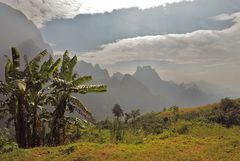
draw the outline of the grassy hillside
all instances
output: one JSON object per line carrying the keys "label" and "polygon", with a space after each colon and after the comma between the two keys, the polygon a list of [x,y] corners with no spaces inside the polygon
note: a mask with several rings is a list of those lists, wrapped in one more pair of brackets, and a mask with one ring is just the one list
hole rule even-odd
{"label": "grassy hillside", "polygon": [[[207,111],[212,109],[217,108],[217,106],[220,104],[218,103],[213,103],[215,104],[210,104],[202,106],[194,107],[189,107],[179,108],[179,114],[182,115],[183,115],[195,112],[198,113],[203,111]],[[171,117],[173,113],[172,112],[171,110],[168,110],[160,112],[157,114],[161,117]]]}
{"label": "grassy hillside", "polygon": [[186,160],[184,161],[203,160],[213,161],[220,160],[239,160],[240,156],[240,127],[234,127],[227,129],[219,125],[203,125],[191,124],[190,131],[186,134],[180,135],[182,134],[171,133],[166,131],[159,135],[145,137],[143,144],[116,144],[104,143],[104,144],[84,142],[78,141],[80,142],[59,147],[44,147],[25,150],[20,149],[10,153],[3,154],[0,156],[0,160],[5,161],[48,161],[87,161],[141,161],[180,160],[178,161]]}
{"label": "grassy hillside", "polygon": [[[111,141],[111,130],[107,128],[91,127],[81,130],[81,137],[72,143],[69,143],[64,146],[54,147],[42,147],[30,149],[17,149],[12,152],[0,154],[0,160],[3,161],[83,161],[164,161],[168,160],[173,161],[216,161],[220,160],[224,161],[228,160],[236,161],[240,160],[240,126],[234,122],[228,128],[220,122],[218,123],[207,119],[205,119],[219,114],[220,103],[216,103],[214,104],[192,108],[185,108],[179,109],[177,113],[170,108],[162,112],[143,115],[136,120],[136,122],[129,123],[125,128],[123,141],[117,142]],[[233,111],[239,108],[239,100],[233,100],[234,104],[228,104],[228,111],[224,115],[232,114]],[[221,107],[225,105],[222,100]],[[168,117],[167,121],[161,121]],[[231,108],[236,105],[237,108]],[[137,126],[143,127],[138,129]]]}

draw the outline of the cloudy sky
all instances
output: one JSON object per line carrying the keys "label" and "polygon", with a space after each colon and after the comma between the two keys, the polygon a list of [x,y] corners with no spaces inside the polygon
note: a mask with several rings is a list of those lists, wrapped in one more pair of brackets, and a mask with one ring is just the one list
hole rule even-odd
{"label": "cloudy sky", "polygon": [[52,0],[0,0],[0,2],[3,2],[21,11],[39,27],[43,26],[45,22],[50,21],[54,19],[65,18],[72,18],[79,14],[90,13],[97,13],[110,12],[115,9],[127,8],[132,7],[138,7],[144,9],[156,6],[162,5],[166,5],[167,3],[171,3],[183,1],[192,1],[190,0],[147,0],[149,1],[143,0],[121,0],[117,1],[107,0],[100,0],[102,1],[96,0],[56,0],[58,1]]}
{"label": "cloudy sky", "polygon": [[79,58],[88,62],[97,63],[109,69],[111,73],[118,71],[125,73],[130,73],[134,71],[138,65],[152,65],[164,80],[173,80],[179,82],[187,82],[203,80],[229,88],[240,90],[239,84],[240,80],[240,0],[195,0],[191,1],[175,0],[123,0],[119,1],[101,0],[60,0],[56,1],[52,0],[0,0],[1,1],[21,11],[31,20],[36,24],[41,31],[44,38],[52,47],[56,53],[62,53],[66,48],[74,54],[78,54]]}

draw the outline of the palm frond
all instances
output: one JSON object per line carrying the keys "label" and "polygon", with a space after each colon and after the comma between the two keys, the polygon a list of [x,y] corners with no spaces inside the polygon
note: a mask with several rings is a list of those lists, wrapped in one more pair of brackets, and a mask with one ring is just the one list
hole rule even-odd
{"label": "palm frond", "polygon": [[12,72],[13,68],[13,62],[9,59],[8,59],[6,64],[5,67],[5,81],[8,82],[10,81],[10,73]]}
{"label": "palm frond", "polygon": [[78,86],[82,84],[86,83],[92,80],[92,76],[84,76],[82,77],[81,77],[72,81],[73,86]]}
{"label": "palm frond", "polygon": [[56,61],[55,62],[55,63],[51,65],[51,66],[48,72],[48,77],[50,77],[53,73],[57,71],[61,63],[61,58],[60,58]]}
{"label": "palm frond", "polygon": [[24,81],[20,80],[15,80],[14,83],[20,91],[24,92],[26,89],[26,83]]}
{"label": "palm frond", "polygon": [[73,77],[73,71],[75,64],[76,66],[77,61],[77,57],[75,55],[71,60],[68,53],[68,51],[66,51],[63,56],[63,60],[61,70],[61,75],[64,79],[64,80],[68,81],[72,81]]}
{"label": "palm frond", "polygon": [[69,64],[68,69],[69,67],[68,78],[70,82],[72,80],[73,72],[75,66],[77,62],[77,57],[75,56],[70,60]]}
{"label": "palm frond", "polygon": [[76,93],[86,94],[87,93],[97,93],[106,92],[107,90],[107,86],[105,85],[79,85],[81,86],[71,88],[72,91]]}
{"label": "palm frond", "polygon": [[49,61],[46,61],[42,64],[39,72],[42,76],[43,77],[45,77],[43,78],[47,77],[49,68],[50,68],[53,63],[53,58],[50,56],[48,60]]}
{"label": "palm frond", "polygon": [[66,50],[63,56],[63,59],[61,69],[61,75],[64,79],[67,77],[65,76],[68,71],[69,70],[68,65],[70,61],[70,58],[67,50]]}
{"label": "palm frond", "polygon": [[48,54],[47,50],[45,50],[41,52],[36,56],[29,62],[31,69],[33,73],[37,73],[39,68],[40,68],[40,64],[42,59]]}
{"label": "palm frond", "polygon": [[86,119],[90,121],[94,120],[93,119],[93,115],[92,117],[91,111],[90,113],[80,100],[73,96],[72,95],[69,99],[70,102],[72,107],[75,108],[76,111],[82,116]]}
{"label": "palm frond", "polygon": [[13,47],[12,50],[12,54],[13,68],[14,71],[19,71],[20,69],[20,55],[18,50],[16,49],[18,48]]}

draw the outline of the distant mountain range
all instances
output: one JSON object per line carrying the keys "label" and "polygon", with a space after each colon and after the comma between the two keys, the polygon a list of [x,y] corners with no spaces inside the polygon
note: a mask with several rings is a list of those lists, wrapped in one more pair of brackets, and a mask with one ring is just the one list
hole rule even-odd
{"label": "distant mountain range", "polygon": [[172,81],[166,81],[160,78],[157,72],[150,66],[137,67],[136,73],[132,74],[123,74],[119,72],[115,73],[111,76],[109,74],[107,70],[102,68],[98,65],[93,66],[92,64],[81,61],[76,65],[75,70],[77,74],[82,75],[92,75],[94,80],[93,83],[97,83],[106,84],[108,88],[108,92],[101,94],[92,94],[82,95],[81,98],[86,105],[88,106],[98,119],[102,119],[107,116],[110,116],[112,107],[117,103],[121,105],[124,110],[128,111],[132,109],[139,109],[143,112],[159,111],[163,108],[168,106],[177,105],[181,107],[194,106],[201,105],[213,102],[221,97],[213,92],[209,94],[203,90],[196,83],[182,84],[177,84]]}

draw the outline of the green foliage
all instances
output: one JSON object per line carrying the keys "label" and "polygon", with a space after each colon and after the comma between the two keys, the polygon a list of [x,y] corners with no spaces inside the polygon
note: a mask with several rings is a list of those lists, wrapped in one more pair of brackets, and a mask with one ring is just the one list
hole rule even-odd
{"label": "green foliage", "polygon": [[108,130],[102,130],[95,127],[89,127],[87,128],[82,130],[81,140],[87,142],[93,142],[102,144],[105,143],[109,143],[110,141],[110,134]]}
{"label": "green foliage", "polygon": [[125,119],[124,117],[125,123],[126,123],[130,122],[134,124],[135,121],[136,123],[136,121],[140,116],[140,110],[138,109],[136,110],[131,110],[131,112],[129,113],[125,113]]}
{"label": "green foliage", "polygon": [[75,64],[76,66],[77,61],[77,57],[75,56],[71,59],[69,56],[68,51],[65,51],[64,55],[63,56],[63,60],[61,68],[61,72],[60,72],[62,79],[68,81],[72,81],[73,77],[73,71]]}
{"label": "green foliage", "polygon": [[211,111],[207,116],[208,116],[209,120],[225,125],[226,127],[230,127],[234,125],[240,125],[240,101],[238,100],[234,100],[227,98],[223,99],[222,99],[218,107]]}
{"label": "green foliage", "polygon": [[101,143],[99,144],[110,142],[110,134],[109,130],[100,129],[93,125],[89,124],[85,124],[85,126],[80,128],[76,126],[71,125],[71,129],[69,129],[69,125],[67,125],[67,132],[66,143],[72,143],[77,141],[82,142],[86,142]]}
{"label": "green foliage", "polygon": [[93,85],[85,84],[92,80],[92,76],[87,76],[79,77],[73,73],[74,68],[77,62],[77,57],[70,58],[67,51],[66,51],[63,56],[62,66],[61,67],[60,72],[56,74],[54,78],[52,78],[53,83],[51,86],[52,90],[51,95],[48,99],[50,104],[55,107],[52,118],[50,128],[51,128],[49,144],[54,145],[60,145],[64,143],[65,139],[65,124],[66,126],[65,115],[66,111],[72,113],[75,111],[79,113],[83,118],[91,122],[95,122],[91,114],[79,99],[73,96],[74,93],[79,94],[85,94],[95,92],[93,93],[106,92],[106,85]]}
{"label": "green foliage", "polygon": [[[76,121],[70,119],[66,129],[66,138],[70,138],[73,137],[73,140],[67,143],[75,142],[73,144],[52,148],[46,147],[29,150],[20,153],[19,149],[9,154],[3,154],[0,159],[5,160],[25,160],[34,156],[36,160],[116,160],[120,161],[132,159],[137,161],[146,160],[204,160],[207,158],[210,160],[238,160],[240,152],[240,135],[240,126],[234,126],[227,128],[217,123],[207,121],[201,118],[206,118],[211,114],[213,115],[212,111],[217,109],[210,109],[206,111],[202,110],[181,113],[179,108],[179,116],[178,120],[174,120],[170,117],[174,117],[172,111],[167,111],[172,115],[167,115],[156,113],[144,114],[137,118],[136,121],[128,121],[127,123],[121,122],[125,120],[120,119],[124,136],[121,141],[112,140],[111,132],[113,123],[116,118],[113,121],[109,119],[98,123],[98,126],[94,126],[90,124],[72,123]],[[77,137],[75,136],[78,126],[80,130]],[[149,128],[143,129],[144,125],[149,125]],[[152,132],[154,128],[158,132]]]}
{"label": "green foliage", "polygon": [[114,142],[119,142],[123,141],[124,135],[124,129],[122,121],[122,117],[124,116],[124,113],[120,105],[117,104],[113,107],[112,112],[115,118],[114,119],[112,123],[110,131],[111,135],[111,140]]}
{"label": "green foliage", "polygon": [[177,121],[179,118],[179,107],[177,106],[173,106],[169,108],[169,111],[171,111],[173,116],[171,117],[172,121]]}
{"label": "green foliage", "polygon": [[97,127],[101,129],[111,129],[112,123],[110,119],[108,118],[105,119],[105,120],[97,122]]}
{"label": "green foliage", "polygon": [[[61,64],[61,59],[54,61],[51,55],[48,60],[42,63],[42,59],[49,53],[45,50],[36,55],[32,60],[28,61],[26,56],[25,58],[25,69],[20,70],[20,54],[16,48],[12,48],[12,59],[9,58],[5,66],[5,82],[0,81],[0,90],[1,94],[5,95],[7,99],[0,100],[0,115],[2,118],[5,114],[9,114],[8,125],[12,121],[14,124],[16,136],[16,140],[19,146],[23,148],[33,147],[43,145],[47,142],[46,139],[50,140],[51,145],[59,145],[64,143],[65,137],[65,125],[69,122],[69,118],[64,117],[67,110],[72,113],[72,112],[76,111],[85,119],[94,123],[94,120],[91,114],[83,104],[76,98],[70,94],[75,93],[84,94],[92,92],[106,92],[106,85],[86,85],[85,83],[89,82],[92,78],[91,76],[76,77],[78,76],[72,72],[77,62],[77,57],[70,58],[67,52],[65,52],[60,72],[58,70]],[[56,108],[52,113],[46,107],[47,105],[51,105]],[[50,135],[49,132],[48,128],[50,128]]]}
{"label": "green foliage", "polygon": [[18,50],[16,49],[18,48],[12,48],[12,58],[13,62],[12,60],[13,68],[14,71],[19,71],[20,69],[20,55]]}
{"label": "green foliage", "polygon": [[14,142],[10,136],[9,130],[5,128],[1,128],[3,129],[0,129],[0,153],[10,152],[17,149],[18,147],[17,143]]}
{"label": "green foliage", "polygon": [[158,138],[161,139],[166,139],[171,137],[175,137],[179,135],[178,134],[172,130],[164,130],[160,135],[159,133]]}
{"label": "green foliage", "polygon": [[120,105],[118,104],[117,104],[113,107],[112,111],[113,115],[118,118],[123,117],[124,113],[123,115],[123,111]]}
{"label": "green foliage", "polygon": [[158,116],[154,113],[151,113],[143,115],[137,120],[137,125],[135,126],[144,130],[146,134],[158,134],[162,133],[164,129],[166,129],[168,125],[168,122],[163,120],[162,118]]}
{"label": "green foliage", "polygon": [[119,142],[123,141],[124,137],[124,133],[125,133],[123,125],[121,121],[122,120],[120,120],[116,118],[116,120],[115,118],[112,124],[111,131],[110,129],[111,136],[111,140],[114,142]]}
{"label": "green foliage", "polygon": [[[50,160],[72,161],[76,160],[111,161],[144,161],[149,160],[153,161],[166,160],[176,161],[181,160],[225,160],[234,161],[239,160],[240,156],[240,126],[235,126],[228,128],[224,127],[219,124],[207,124],[193,123],[189,130],[189,133],[181,135],[170,130],[164,130],[160,135],[148,135],[143,138],[143,143],[133,143],[125,142],[117,144],[113,144],[108,141],[103,144],[91,141],[87,142],[80,140],[79,141],[69,145],[54,147],[43,147],[25,150],[19,149],[9,153],[0,154],[0,160],[4,161],[27,160],[34,158],[35,161]],[[133,140],[137,140],[133,135],[129,134],[129,141]],[[99,134],[103,135],[102,130]],[[134,132],[128,132],[134,134]]]}
{"label": "green foliage", "polygon": [[192,124],[192,122],[183,120],[179,121],[172,125],[171,128],[173,132],[177,132],[179,134],[187,134],[188,133],[190,128],[191,128]]}
{"label": "green foliage", "polygon": [[146,137],[145,132],[141,129],[136,130],[134,129],[126,129],[124,132],[124,137],[122,141],[122,143],[129,144],[140,144],[144,143],[144,141]]}

